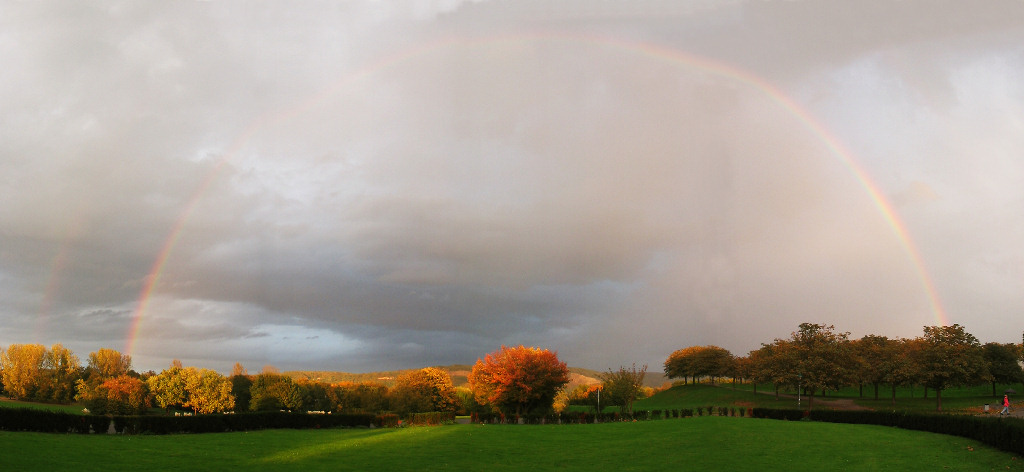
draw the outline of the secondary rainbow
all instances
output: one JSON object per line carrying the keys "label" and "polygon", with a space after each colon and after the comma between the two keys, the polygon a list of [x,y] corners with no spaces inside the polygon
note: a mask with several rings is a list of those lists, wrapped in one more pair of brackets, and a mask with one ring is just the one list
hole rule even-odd
{"label": "secondary rainbow", "polygon": [[456,37],[425,44],[375,61],[345,76],[337,82],[284,111],[262,115],[251,123],[234,141],[187,202],[163,244],[145,280],[128,330],[125,353],[133,354],[141,325],[168,261],[187,224],[189,218],[200,203],[205,192],[218,177],[221,169],[239,153],[256,133],[299,116],[331,97],[344,92],[353,84],[378,72],[389,69],[415,58],[451,49],[492,47],[502,45],[553,43],[575,44],[584,47],[608,49],[702,71],[726,78],[751,87],[761,92],[772,101],[787,111],[823,142],[833,156],[847,168],[863,188],[904,248],[917,273],[936,322],[941,325],[950,324],[927,268],[906,226],[884,194],[852,156],[851,152],[810,112],[768,81],[744,69],[705,57],[657,44],[592,35],[543,32],[539,33],[473,38]]}

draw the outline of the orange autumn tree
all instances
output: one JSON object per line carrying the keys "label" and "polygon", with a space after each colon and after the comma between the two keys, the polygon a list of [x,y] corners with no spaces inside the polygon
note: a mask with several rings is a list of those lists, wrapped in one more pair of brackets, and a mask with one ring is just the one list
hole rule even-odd
{"label": "orange autumn tree", "polygon": [[525,347],[521,345],[517,347],[504,347],[477,360],[468,378],[473,393],[478,402],[489,405],[501,413],[518,415],[545,412],[551,409],[555,394],[569,382],[569,372],[566,364],[558,359],[557,353],[535,347]]}
{"label": "orange autumn tree", "polygon": [[124,374],[117,377],[106,379],[93,389],[80,390],[76,398],[84,403],[91,412],[95,414],[139,415],[150,407],[149,394],[146,383],[140,379]]}

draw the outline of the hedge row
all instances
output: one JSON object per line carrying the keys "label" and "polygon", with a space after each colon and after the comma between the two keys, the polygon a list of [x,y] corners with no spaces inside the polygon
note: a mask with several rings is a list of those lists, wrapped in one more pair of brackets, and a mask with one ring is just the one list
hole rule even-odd
{"label": "hedge row", "polygon": [[716,414],[720,416],[747,416],[748,408],[738,407],[717,407],[709,406],[692,409],[644,410],[635,411],[631,414],[621,414],[617,412],[605,412],[597,414],[583,411],[568,411],[543,415],[524,415],[521,422],[516,416],[507,417],[497,413],[474,413],[471,417],[471,423],[493,423],[500,424],[511,423],[538,424],[579,424],[599,422],[640,421],[682,418],[697,416],[710,416]]}
{"label": "hedge row", "polygon": [[11,431],[24,431],[58,433],[76,433],[107,432],[111,418],[105,416],[79,415],[63,412],[24,408],[6,408],[0,407],[0,430]]}
{"label": "hedge row", "polygon": [[1024,454],[1024,420],[1017,418],[995,418],[964,415],[905,413],[894,412],[834,410],[778,410],[755,408],[753,412],[755,417],[775,419],[798,420],[808,416],[809,420],[838,423],[880,425],[965,437],[1011,453]]}
{"label": "hedge row", "polygon": [[380,418],[369,414],[336,414],[326,415],[280,412],[265,412],[211,415],[181,416],[117,416],[83,415],[24,408],[0,408],[0,430],[63,433],[106,433],[112,424],[115,431],[128,434],[144,434],[197,433],[258,430],[263,429],[304,429],[346,427],[366,427],[380,423]]}
{"label": "hedge row", "polygon": [[451,423],[455,421],[455,412],[427,412],[425,413],[416,413],[410,414],[407,420],[408,424],[413,425],[439,425],[447,423]]}

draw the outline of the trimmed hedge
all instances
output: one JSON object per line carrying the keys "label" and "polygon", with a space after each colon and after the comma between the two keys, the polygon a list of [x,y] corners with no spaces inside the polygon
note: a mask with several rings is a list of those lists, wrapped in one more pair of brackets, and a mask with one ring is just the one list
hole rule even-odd
{"label": "trimmed hedge", "polygon": [[28,408],[6,408],[0,407],[0,430],[57,433],[86,433],[95,432],[106,433],[109,427],[110,418],[105,416],[85,415],[78,415],[64,412],[43,410]]}
{"label": "trimmed hedge", "polygon": [[83,415],[24,408],[0,408],[0,430],[60,433],[106,433],[112,423],[116,432],[128,434],[144,434],[199,433],[255,430],[264,429],[308,429],[342,427],[368,427],[380,420],[372,414],[341,414],[321,415],[281,412],[265,412],[184,416],[119,416]]}
{"label": "trimmed hedge", "polygon": [[410,414],[407,420],[408,424],[413,425],[440,425],[446,423],[450,423],[455,421],[455,412],[427,412],[425,413],[416,413]]}
{"label": "trimmed hedge", "polygon": [[917,414],[870,411],[838,411],[822,410],[811,412],[810,418],[816,421],[880,425],[959,436],[975,440],[1005,451],[1024,455],[1024,420],[1017,418],[991,418],[963,415],[939,414]]}
{"label": "trimmed hedge", "polygon": [[991,418],[966,415],[906,413],[898,412],[885,412],[866,410],[861,411],[843,410],[781,410],[754,408],[752,416],[757,418],[780,419],[794,421],[806,417],[814,421],[854,424],[864,424],[879,425],[965,437],[1011,453],[1024,454],[1024,420],[1017,418]]}

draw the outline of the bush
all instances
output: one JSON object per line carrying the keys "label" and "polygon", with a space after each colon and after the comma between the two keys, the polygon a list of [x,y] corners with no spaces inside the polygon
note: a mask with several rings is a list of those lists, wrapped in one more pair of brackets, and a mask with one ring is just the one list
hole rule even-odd
{"label": "bush", "polygon": [[752,408],[752,417],[758,418],[797,421],[803,417],[803,410],[797,409],[780,409],[758,408]]}
{"label": "bush", "polygon": [[376,416],[374,423],[375,424],[380,427],[397,427],[400,420],[397,414],[386,413]]}
{"label": "bush", "polygon": [[414,413],[408,416],[407,422],[412,425],[437,425],[454,422],[455,418],[455,412],[427,412],[425,413]]}

